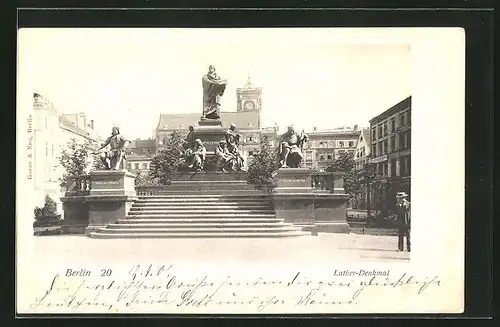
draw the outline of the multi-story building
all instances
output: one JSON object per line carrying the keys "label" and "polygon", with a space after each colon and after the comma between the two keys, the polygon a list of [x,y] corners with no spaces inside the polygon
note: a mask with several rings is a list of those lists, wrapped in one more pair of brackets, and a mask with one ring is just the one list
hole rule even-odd
{"label": "multi-story building", "polygon": [[[238,132],[243,136],[240,141],[242,154],[245,158],[253,155],[260,145],[261,121],[262,99],[262,88],[253,86],[249,77],[246,84],[243,88],[236,88],[236,95],[237,100],[236,107],[236,111],[221,111],[221,121],[225,129],[229,128],[230,124],[235,123]],[[195,128],[201,116],[201,107],[199,113],[173,114],[161,114],[158,123],[156,130],[156,145],[157,149],[161,148],[166,140],[174,130],[179,132],[184,135],[188,134],[188,129],[191,124]]]}
{"label": "multi-story building", "polygon": [[356,125],[354,128],[344,127],[327,130],[319,130],[315,128],[310,132],[306,132],[310,140],[304,145],[303,153],[304,155],[304,167],[321,170],[325,168],[330,163],[341,153],[346,152],[354,156],[360,132]]}
{"label": "multi-story building", "polygon": [[355,164],[355,169],[358,170],[362,169],[367,163],[369,163],[371,151],[370,128],[365,128],[361,130],[357,144],[354,158]]}
{"label": "multi-story building", "polygon": [[383,177],[387,187],[385,194],[378,195],[383,197],[389,209],[394,208],[396,192],[405,192],[411,197],[411,96],[410,96],[377,116],[370,120],[371,140],[371,158],[370,162],[376,165],[376,169],[379,175]]}
{"label": "multi-story building", "polygon": [[128,170],[136,174],[139,173],[148,172],[149,170],[152,156],[156,153],[156,141],[152,138],[144,140],[138,139],[130,141],[129,145],[125,148],[127,169]]}
{"label": "multi-story building", "polygon": [[94,120],[88,120],[84,113],[72,114],[61,114],[53,104],[38,93],[33,93],[33,99],[32,134],[33,139],[31,140],[32,150],[32,173],[30,176],[32,180],[35,193],[35,205],[39,206],[43,205],[45,195],[49,195],[54,200],[58,203],[58,210],[62,212],[62,207],[60,203],[60,198],[65,191],[60,187],[60,179],[65,172],[59,161],[64,146],[73,139],[82,143],[88,140],[98,142],[102,141],[94,130]]}

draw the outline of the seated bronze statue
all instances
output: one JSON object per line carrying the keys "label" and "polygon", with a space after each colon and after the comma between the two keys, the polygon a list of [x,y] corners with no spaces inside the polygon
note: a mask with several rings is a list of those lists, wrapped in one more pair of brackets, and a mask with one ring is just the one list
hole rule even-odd
{"label": "seated bronze statue", "polygon": [[[125,157],[125,147],[128,142],[120,133],[118,127],[113,127],[112,130],[111,136],[106,139],[106,140],[97,151],[104,165],[108,170],[118,170],[122,169],[122,162]],[[110,149],[109,150],[100,152],[103,149],[109,145]]]}
{"label": "seated bronze statue", "polygon": [[303,133],[299,134],[294,130],[293,126],[289,126],[287,130],[281,137],[278,149],[278,166],[281,168],[298,168],[302,166],[303,156],[302,152],[303,148],[303,144],[308,141],[307,135]]}
{"label": "seated bronze statue", "polygon": [[242,167],[239,167],[239,161],[237,156],[229,151],[226,141],[222,140],[216,149],[216,155],[217,163],[216,167],[218,171],[222,171],[224,172],[228,170],[235,171],[239,170]]}
{"label": "seated bronze statue", "polygon": [[235,164],[235,171],[243,170],[244,163],[244,159],[239,150],[239,145],[241,136],[236,131],[236,124],[231,124],[229,129],[225,133],[225,140],[228,151],[231,155],[233,155],[236,161]]}
{"label": "seated bronze statue", "polygon": [[190,163],[188,167],[190,169],[195,169],[196,171],[200,171],[204,170],[204,165],[206,157],[206,149],[201,140],[196,138],[195,143],[193,149],[189,149],[185,151],[190,153],[188,159]]}

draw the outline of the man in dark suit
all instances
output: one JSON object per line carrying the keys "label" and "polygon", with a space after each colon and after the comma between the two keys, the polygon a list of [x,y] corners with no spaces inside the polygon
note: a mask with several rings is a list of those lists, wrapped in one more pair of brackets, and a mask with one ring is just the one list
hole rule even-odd
{"label": "man in dark suit", "polygon": [[411,251],[410,232],[411,217],[410,210],[410,203],[407,199],[408,195],[404,192],[398,192],[396,196],[397,204],[396,209],[398,220],[398,251],[404,251],[404,238],[406,235],[406,243],[407,251],[409,252]]}

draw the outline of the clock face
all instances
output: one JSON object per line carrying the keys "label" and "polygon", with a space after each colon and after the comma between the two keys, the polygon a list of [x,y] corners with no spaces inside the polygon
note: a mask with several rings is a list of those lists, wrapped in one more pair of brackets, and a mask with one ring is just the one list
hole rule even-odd
{"label": "clock face", "polygon": [[252,101],[249,100],[244,103],[244,109],[247,110],[253,110],[255,107],[255,105],[253,101]]}

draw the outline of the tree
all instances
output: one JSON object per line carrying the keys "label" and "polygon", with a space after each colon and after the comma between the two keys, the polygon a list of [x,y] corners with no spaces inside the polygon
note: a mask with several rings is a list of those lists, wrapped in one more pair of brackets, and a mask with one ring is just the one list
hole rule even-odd
{"label": "tree", "polygon": [[353,197],[358,189],[359,189],[359,185],[354,167],[355,162],[354,161],[353,155],[347,152],[343,152],[331,162],[328,165],[324,170],[328,172],[342,173],[344,180],[344,188],[345,192]]}
{"label": "tree", "polygon": [[247,178],[247,183],[254,185],[257,189],[261,189],[263,187],[267,187],[274,188],[276,185],[276,181],[273,174],[277,169],[276,162],[276,151],[272,149],[268,137],[265,135],[261,136],[260,148],[249,163],[248,167]]}
{"label": "tree", "polygon": [[[371,207],[370,200],[370,194],[372,190],[376,200],[384,189],[385,184],[381,176],[377,173],[376,169],[376,165],[371,163],[365,165],[361,170],[357,172],[357,180],[360,185],[364,185],[367,193],[367,206],[368,218],[370,215],[370,211]],[[380,201],[377,200],[375,204],[375,208],[378,212],[380,209]]]}
{"label": "tree", "polygon": [[91,152],[95,147],[95,142],[88,140],[83,141],[85,142],[79,142],[73,137],[63,148],[59,161],[61,165],[65,170],[62,177],[59,179],[61,187],[66,187],[66,181],[68,176],[75,175],[83,175],[88,173],[89,160],[89,156]]}
{"label": "tree", "polygon": [[162,184],[166,185],[170,183],[172,174],[177,172],[182,162],[183,147],[182,149],[183,139],[180,133],[175,130],[165,141],[164,145],[152,159],[150,166],[149,176]]}
{"label": "tree", "polygon": [[135,186],[144,187],[161,185],[161,184],[158,178],[153,177],[147,173],[143,173],[141,172],[139,173],[138,173],[135,179]]}

